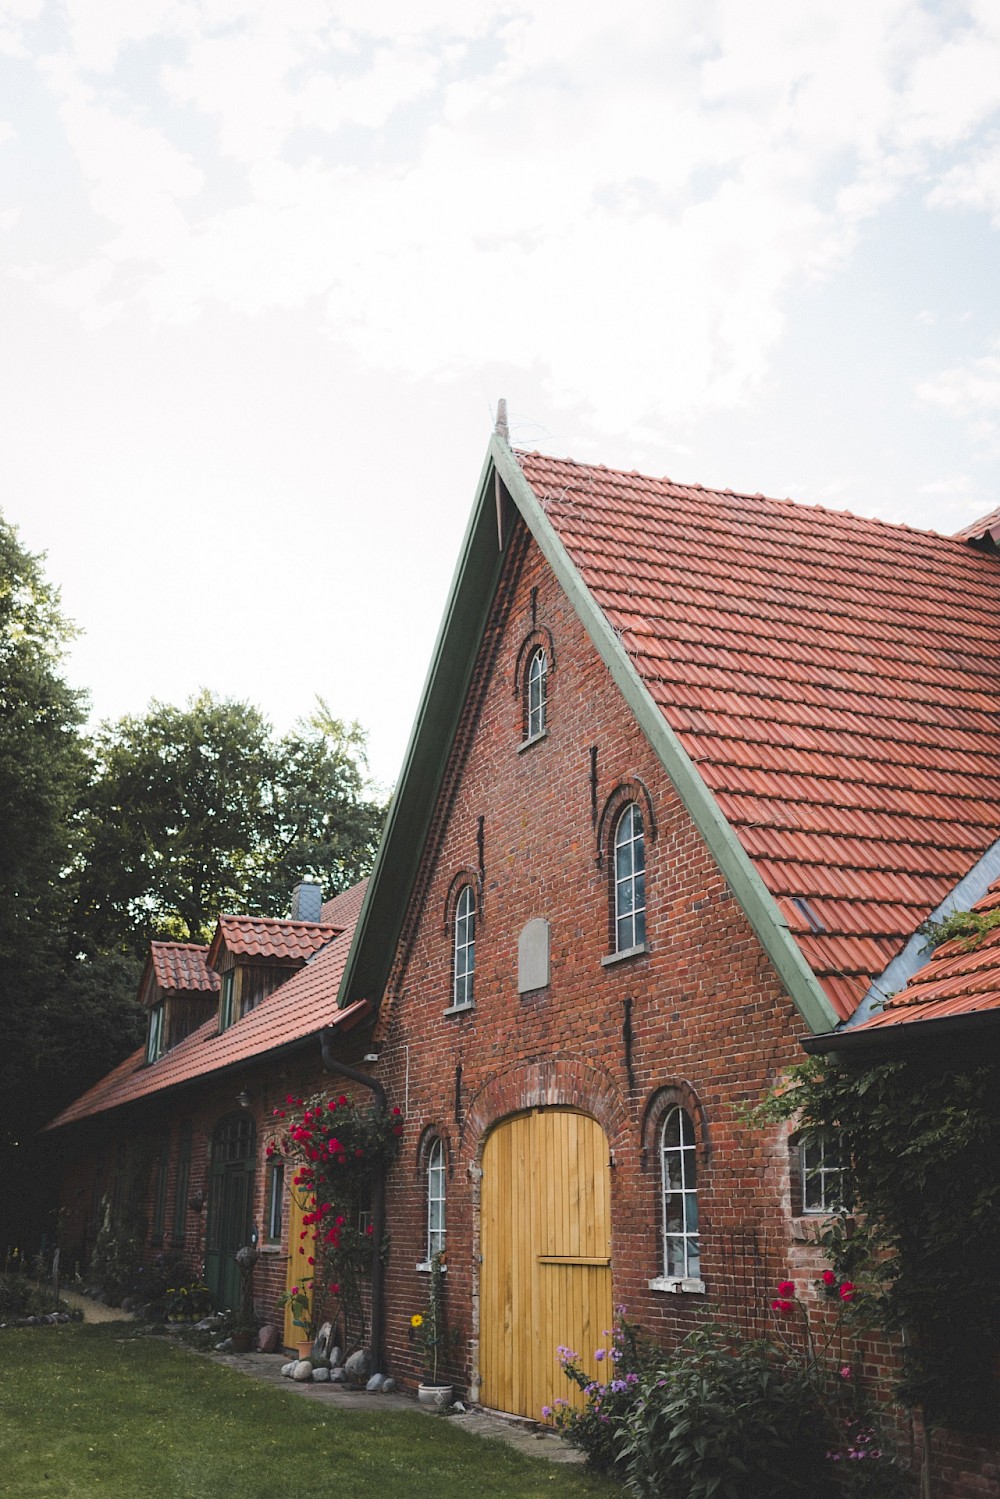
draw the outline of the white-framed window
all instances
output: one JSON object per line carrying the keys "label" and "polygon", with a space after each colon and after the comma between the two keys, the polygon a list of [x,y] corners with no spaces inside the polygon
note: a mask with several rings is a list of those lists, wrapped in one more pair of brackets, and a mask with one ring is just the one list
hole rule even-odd
{"label": "white-framed window", "polygon": [[443,1253],[445,1248],[446,1226],[445,1214],[446,1200],[445,1151],[443,1141],[439,1138],[433,1141],[427,1155],[427,1224],[426,1259],[429,1264],[435,1254]]}
{"label": "white-framed window", "polygon": [[548,662],[545,650],[539,646],[533,653],[528,668],[527,683],[526,739],[532,739],[543,733],[546,727]]}
{"label": "white-framed window", "polygon": [[154,1062],[163,1054],[164,1046],[164,1019],[165,1005],[161,1002],[153,1007],[149,1012],[146,1047],[146,1061],[149,1065]]}
{"label": "white-framed window", "polygon": [[698,1279],[700,1275],[700,1257],[698,1228],[696,1140],[691,1119],[684,1108],[676,1106],[668,1111],[660,1130],[663,1262],[663,1276],[670,1278]]}
{"label": "white-framed window", "polygon": [[626,952],[645,943],[646,937],[646,914],[644,836],[642,813],[637,802],[631,802],[622,811],[615,826],[614,841],[614,884],[615,952]]}
{"label": "white-framed window", "polygon": [[220,1033],[229,1028],[234,1022],[236,1018],[234,1010],[235,986],[235,969],[230,969],[221,976],[220,993],[219,1028]]}
{"label": "white-framed window", "polygon": [[270,1243],[280,1243],[283,1229],[285,1196],[285,1165],[279,1162],[270,1164],[267,1182],[266,1225],[266,1240]]}
{"label": "white-framed window", "polygon": [[474,999],[475,940],[475,900],[472,886],[467,884],[462,889],[456,902],[454,925],[454,959],[453,1004],[456,1008],[472,1006]]}
{"label": "white-framed window", "polygon": [[801,1214],[806,1215],[833,1213],[840,1206],[842,1195],[843,1167],[836,1143],[826,1136],[821,1135],[799,1142],[799,1173],[801,1192]]}

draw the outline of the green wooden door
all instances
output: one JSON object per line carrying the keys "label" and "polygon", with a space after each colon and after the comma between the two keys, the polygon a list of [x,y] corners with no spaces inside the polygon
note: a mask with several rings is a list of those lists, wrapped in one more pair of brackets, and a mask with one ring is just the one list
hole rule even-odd
{"label": "green wooden door", "polygon": [[209,1177],[208,1225],[206,1239],[205,1277],[216,1309],[239,1309],[241,1292],[239,1269],[234,1258],[236,1252],[250,1237],[256,1148],[254,1121],[249,1114],[242,1112],[220,1120],[213,1133]]}

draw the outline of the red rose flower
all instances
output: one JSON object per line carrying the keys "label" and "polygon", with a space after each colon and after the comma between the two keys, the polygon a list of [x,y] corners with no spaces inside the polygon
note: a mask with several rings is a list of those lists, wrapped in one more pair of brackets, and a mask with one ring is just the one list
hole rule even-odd
{"label": "red rose flower", "polygon": [[828,1287],[832,1287],[836,1282],[836,1276],[834,1272],[828,1269],[823,1273],[822,1278],[823,1284]]}
{"label": "red rose flower", "polygon": [[849,1302],[853,1300],[856,1293],[856,1288],[852,1282],[848,1281],[844,1281],[839,1288],[839,1295],[842,1301]]}
{"label": "red rose flower", "polygon": [[787,1279],[780,1282],[778,1286],[778,1292],[780,1297],[785,1298],[794,1296],[795,1292],[795,1282]]}

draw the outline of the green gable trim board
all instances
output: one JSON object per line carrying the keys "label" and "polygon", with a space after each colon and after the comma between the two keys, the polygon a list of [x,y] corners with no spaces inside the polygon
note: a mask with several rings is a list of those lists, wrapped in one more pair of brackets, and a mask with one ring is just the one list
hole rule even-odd
{"label": "green gable trim board", "polygon": [[839,1019],[781,916],[780,911],[698,771],[650,695],[605,615],[595,602],[506,441],[494,434],[487,454],[418,713],[338,995],[341,1008],[363,997],[377,1005],[387,982],[401,926],[502,565],[503,551],[498,549],[498,505],[493,474],[499,476],[688,811],[811,1033],[830,1032]]}

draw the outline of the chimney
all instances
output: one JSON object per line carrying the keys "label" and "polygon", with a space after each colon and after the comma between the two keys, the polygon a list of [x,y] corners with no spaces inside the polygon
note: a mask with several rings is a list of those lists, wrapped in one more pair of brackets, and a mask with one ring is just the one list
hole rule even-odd
{"label": "chimney", "polygon": [[293,888],[290,920],[317,922],[321,921],[322,901],[322,887],[315,879],[306,876]]}

